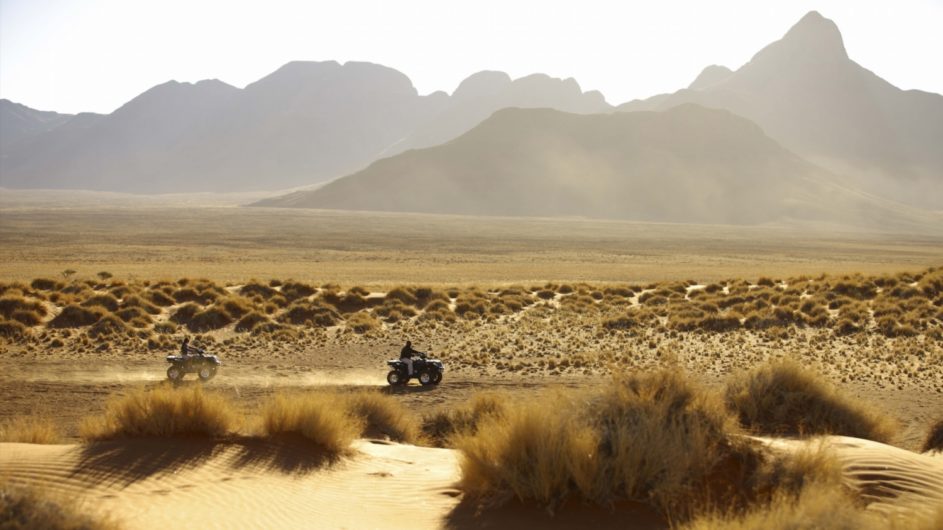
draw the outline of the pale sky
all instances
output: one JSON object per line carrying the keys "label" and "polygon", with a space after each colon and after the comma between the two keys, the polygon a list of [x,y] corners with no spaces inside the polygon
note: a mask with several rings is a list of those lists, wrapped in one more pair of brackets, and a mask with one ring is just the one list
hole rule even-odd
{"label": "pale sky", "polygon": [[813,8],[839,24],[850,57],[900,88],[943,92],[943,0],[820,0],[610,1],[588,0],[399,0],[266,1],[204,0],[0,0],[0,96],[41,110],[110,112],[149,87],[169,80],[192,81],[214,77],[241,88],[293,60],[357,60],[384,64],[406,73],[422,95],[441,89],[451,93],[461,80],[479,70],[504,70],[514,78],[537,72],[576,79],[585,90],[599,89],[612,104],[683,88],[709,63],[738,68],[763,46],[781,37],[804,14]]}

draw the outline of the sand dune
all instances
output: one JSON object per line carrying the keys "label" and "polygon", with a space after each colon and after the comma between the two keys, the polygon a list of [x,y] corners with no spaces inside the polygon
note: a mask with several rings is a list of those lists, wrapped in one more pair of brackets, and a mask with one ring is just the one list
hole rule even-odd
{"label": "sand dune", "polygon": [[[254,439],[235,439],[222,443],[188,440],[129,440],[88,445],[60,445],[0,444],[0,477],[55,493],[79,497],[85,511],[110,514],[127,528],[199,527],[204,528],[430,528],[473,526],[510,527],[534,515],[518,505],[480,518],[459,505],[461,496],[454,486],[459,477],[458,452],[367,440],[355,441],[353,455],[335,463],[321,462],[302,441],[271,442]],[[917,454],[880,443],[845,437],[824,437],[824,445],[835,452],[844,467],[848,485],[858,492],[870,510],[885,512],[929,511],[943,504],[943,454]],[[585,507],[569,507],[552,520],[545,512],[541,518],[555,527],[565,527],[577,520],[625,524],[625,519]],[[818,441],[763,439],[775,451],[793,451]],[[641,527],[659,526],[658,521],[638,513]]]}
{"label": "sand dune", "polygon": [[[943,451],[920,454],[877,442],[849,437],[834,436],[822,438],[823,448],[834,453],[843,466],[846,484],[857,492],[862,500],[868,505],[868,509],[886,513],[918,511],[930,515],[943,504]],[[797,450],[811,442],[798,440],[765,439],[773,449]]]}
{"label": "sand dune", "polygon": [[81,496],[83,509],[111,514],[127,528],[433,528],[441,525],[442,519],[457,502],[453,484],[459,476],[455,452],[447,450],[363,441],[355,443],[356,456],[330,465],[304,456],[312,453],[298,442],[275,443],[248,441],[220,444],[188,440],[170,444],[165,440],[138,440],[96,444],[92,446],[3,444],[0,454],[0,475],[53,492]]}

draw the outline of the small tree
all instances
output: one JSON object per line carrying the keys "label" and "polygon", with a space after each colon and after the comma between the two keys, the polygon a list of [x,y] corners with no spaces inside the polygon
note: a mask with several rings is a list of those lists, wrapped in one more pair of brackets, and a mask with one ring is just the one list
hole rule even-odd
{"label": "small tree", "polygon": [[64,278],[69,279],[69,278],[77,273],[77,271],[72,269],[67,269],[61,272]]}
{"label": "small tree", "polygon": [[104,271],[102,271],[97,273],[98,278],[103,282],[108,280],[112,278],[113,276],[110,272]]}

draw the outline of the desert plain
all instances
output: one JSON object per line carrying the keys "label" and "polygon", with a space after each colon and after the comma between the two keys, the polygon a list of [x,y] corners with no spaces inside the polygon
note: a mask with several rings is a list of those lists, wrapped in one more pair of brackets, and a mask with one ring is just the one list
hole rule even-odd
{"label": "desert plain", "polygon": [[[936,527],[943,494],[943,456],[928,445],[943,416],[943,233],[865,232],[795,223],[742,227],[570,219],[528,219],[251,208],[194,199],[138,202],[121,195],[72,197],[32,192],[5,203],[0,211],[2,346],[0,353],[0,416],[4,420],[0,480],[49,495],[104,527],[319,528],[516,528],[524,527],[735,528],[750,517],[781,521],[789,510],[804,510],[803,520],[845,517],[876,528]],[[642,417],[656,417],[665,414],[655,432],[672,432],[683,453],[707,439],[713,450],[680,474],[665,461],[639,485],[613,471],[623,461],[603,449],[613,441],[613,417],[634,418],[642,461],[667,457],[644,447]],[[185,429],[180,417],[144,433],[125,426],[162,409],[150,400],[178,394],[202,411],[222,407],[231,418],[212,429]],[[439,385],[388,386],[386,360],[396,358],[406,339],[446,365]],[[175,354],[184,335],[223,360],[218,375],[205,383],[190,375],[175,387],[167,382],[165,356]],[[331,408],[355,424],[335,452],[290,419],[294,413]],[[683,412],[661,408],[661,396],[677,391]],[[770,410],[748,410],[747,401],[766,392]],[[706,425],[722,429],[696,442],[684,437]],[[524,416],[535,410],[560,411],[532,426]],[[838,468],[836,483],[811,477],[831,464]],[[785,479],[797,467],[809,470],[803,486]],[[745,466],[734,481],[727,472],[731,458]],[[807,500],[814,497],[843,507],[832,512]],[[177,412],[196,422],[201,415],[177,404]]]}

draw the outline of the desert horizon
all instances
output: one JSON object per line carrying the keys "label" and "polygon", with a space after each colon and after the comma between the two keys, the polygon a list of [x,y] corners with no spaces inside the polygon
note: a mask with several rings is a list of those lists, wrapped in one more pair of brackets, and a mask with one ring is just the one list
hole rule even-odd
{"label": "desert horizon", "polygon": [[892,17],[880,2],[748,2],[625,4],[379,2],[364,0],[343,4],[65,0],[53,6],[10,0],[0,7],[0,529],[115,530],[178,528],[638,529],[642,530],[943,529],[943,85],[934,63],[943,8],[931,2],[896,6]]}

